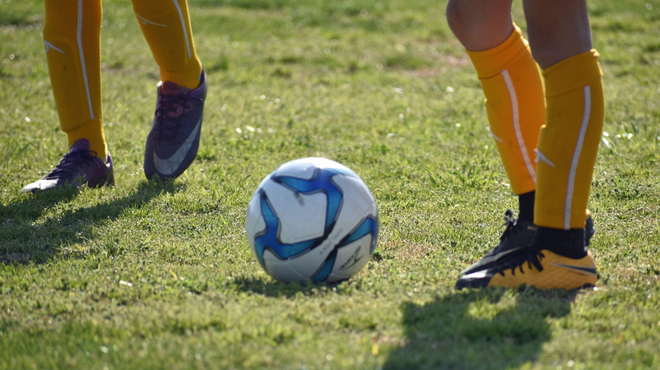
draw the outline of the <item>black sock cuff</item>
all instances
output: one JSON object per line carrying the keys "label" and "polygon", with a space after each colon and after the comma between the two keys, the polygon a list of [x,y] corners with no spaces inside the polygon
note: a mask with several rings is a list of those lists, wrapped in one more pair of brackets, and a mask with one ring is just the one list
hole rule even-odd
{"label": "black sock cuff", "polygon": [[526,221],[533,222],[534,213],[535,195],[535,190],[530,192],[518,195],[519,201],[519,209],[518,220],[522,221]]}
{"label": "black sock cuff", "polygon": [[585,231],[583,228],[577,229],[569,229],[567,230],[542,227],[538,227],[536,231],[532,245],[540,250],[545,249],[549,250],[563,256],[575,259],[584,258],[587,254],[587,250],[585,244]]}

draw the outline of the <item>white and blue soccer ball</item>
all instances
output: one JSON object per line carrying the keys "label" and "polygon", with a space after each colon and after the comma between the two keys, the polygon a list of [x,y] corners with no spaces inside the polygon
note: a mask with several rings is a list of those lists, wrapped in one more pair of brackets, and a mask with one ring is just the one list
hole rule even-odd
{"label": "white and blue soccer ball", "polygon": [[277,280],[287,282],[293,281],[336,282],[349,279],[367,264],[376,247],[379,223],[378,212],[373,195],[360,177],[347,167],[328,159],[310,157],[287,162],[268,175],[257,188],[247,208],[246,233],[252,251],[265,271]]}

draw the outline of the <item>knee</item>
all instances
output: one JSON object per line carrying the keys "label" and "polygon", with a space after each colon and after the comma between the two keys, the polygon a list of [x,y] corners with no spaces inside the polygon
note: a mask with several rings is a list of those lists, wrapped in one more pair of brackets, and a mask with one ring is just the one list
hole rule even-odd
{"label": "knee", "polygon": [[509,36],[513,29],[513,24],[511,19],[510,6],[511,0],[482,0],[478,1],[450,0],[447,6],[446,15],[449,26],[452,31],[461,43],[469,50],[485,50],[494,47],[503,41]]}
{"label": "knee", "polygon": [[470,8],[465,6],[464,2],[457,0],[450,0],[447,5],[446,12],[446,16],[449,27],[459,40],[469,38],[471,28],[471,21],[470,16],[472,13]]}

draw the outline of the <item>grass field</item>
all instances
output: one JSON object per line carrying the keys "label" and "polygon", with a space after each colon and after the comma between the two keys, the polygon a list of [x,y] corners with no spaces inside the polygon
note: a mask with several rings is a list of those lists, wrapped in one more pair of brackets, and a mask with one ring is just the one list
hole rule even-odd
{"label": "grass field", "polygon": [[[20,196],[21,187],[50,171],[67,149],[65,136],[59,129],[41,37],[44,5],[38,0],[0,0],[0,369],[660,369],[660,1],[606,0],[589,2],[594,43],[601,55],[607,108],[604,136],[595,171],[590,205],[598,232],[591,243],[600,273],[598,289],[581,293],[495,290],[453,291],[458,272],[496,244],[505,208],[517,208],[488,129],[481,88],[469,61],[444,21],[444,2],[425,0],[205,0],[189,1],[197,50],[208,72],[209,90],[201,148],[195,164],[176,182],[145,181],[142,169],[144,143],[153,112],[158,71],[127,0],[105,0],[102,45],[105,131],[115,162],[116,187]],[[282,162],[306,156],[322,156],[344,163],[361,175],[374,193],[381,215],[381,236],[374,258],[356,278],[336,286],[283,284],[270,279],[251,256],[244,234],[245,208],[259,181]],[[517,2],[514,17],[524,30],[522,11]]]}

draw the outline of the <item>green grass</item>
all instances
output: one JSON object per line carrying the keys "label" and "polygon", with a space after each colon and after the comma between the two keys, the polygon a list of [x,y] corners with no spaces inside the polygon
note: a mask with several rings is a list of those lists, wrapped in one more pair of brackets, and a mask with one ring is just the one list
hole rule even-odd
{"label": "green grass", "polygon": [[[0,319],[0,369],[525,369],[627,369],[660,368],[660,236],[658,228],[660,199],[660,1],[605,0],[590,3],[595,47],[600,51],[607,103],[605,138],[599,151],[590,204],[597,230],[591,249],[600,271],[599,290],[579,293],[489,290],[455,292],[452,288],[459,271],[496,243],[503,210],[517,206],[488,132],[482,91],[467,58],[445,23],[444,4],[426,0],[350,0],[339,2],[312,0],[201,0],[190,2],[197,50],[208,71],[209,91],[200,155],[190,169],[174,183],[146,182],[142,170],[143,147],[153,110],[158,72],[127,0],[105,1],[102,43],[105,130],[116,165],[116,187],[20,196],[19,189],[50,170],[66,151],[66,138],[59,130],[41,39],[42,1],[2,0],[0,4]],[[267,277],[251,255],[244,234],[245,207],[259,180],[285,161],[306,156],[324,156],[348,165],[363,177],[377,199],[381,217],[381,236],[375,257],[357,277],[338,286],[282,284]],[[519,3],[513,14],[524,29]]]}

